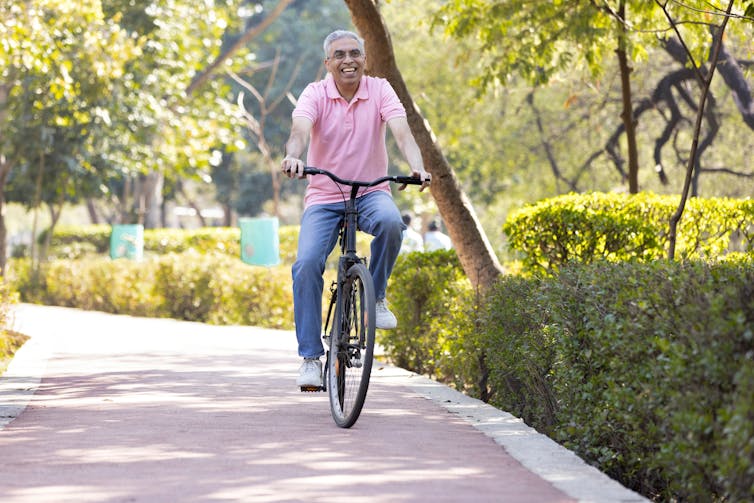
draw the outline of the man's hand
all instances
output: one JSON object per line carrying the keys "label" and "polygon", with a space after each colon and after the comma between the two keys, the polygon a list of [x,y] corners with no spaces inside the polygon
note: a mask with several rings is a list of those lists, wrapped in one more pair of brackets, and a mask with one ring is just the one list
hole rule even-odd
{"label": "man's hand", "polygon": [[281,167],[283,173],[290,178],[298,177],[299,178],[304,178],[304,162],[300,159],[288,155],[282,160]]}
{"label": "man's hand", "polygon": [[[422,169],[421,171],[412,171],[412,177],[421,179],[422,183],[421,185],[420,192],[431,185],[431,173],[427,172]],[[399,190],[403,190],[406,188],[406,184],[404,184],[399,187]]]}

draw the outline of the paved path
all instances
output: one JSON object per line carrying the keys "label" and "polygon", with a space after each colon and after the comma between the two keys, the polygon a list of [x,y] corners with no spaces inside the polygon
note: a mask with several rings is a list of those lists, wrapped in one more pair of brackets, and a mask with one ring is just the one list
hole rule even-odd
{"label": "paved path", "polygon": [[292,332],[243,327],[223,327],[161,319],[146,319],[61,308],[25,305],[16,307],[15,329],[31,336],[0,381],[0,502],[199,502],[210,501],[273,502],[301,501],[322,502],[569,502],[573,501],[624,502],[645,501],[512,416],[422,377],[392,367],[376,366],[365,408],[357,424],[349,430],[338,429],[331,420],[326,394],[302,394],[294,385],[298,364]]}

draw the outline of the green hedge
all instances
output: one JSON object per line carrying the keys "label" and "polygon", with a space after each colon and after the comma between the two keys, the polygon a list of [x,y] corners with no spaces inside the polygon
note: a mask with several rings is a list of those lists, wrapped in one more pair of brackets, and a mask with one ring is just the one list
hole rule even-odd
{"label": "green hedge", "polygon": [[520,416],[628,486],[661,501],[750,501],[754,496],[754,261],[750,255],[715,264],[701,262],[605,263],[566,266],[556,278],[504,278],[486,303],[481,343],[488,353],[493,404]]}
{"label": "green hedge", "polygon": [[477,361],[479,357],[473,343],[471,327],[475,316],[476,298],[469,282],[462,270],[455,251],[442,250],[429,253],[416,252],[400,256],[391,275],[387,295],[391,310],[399,320],[396,330],[378,332],[378,340],[393,363],[401,367],[454,384],[460,389],[465,389],[478,373]]}
{"label": "green hedge", "polygon": [[[611,193],[568,194],[539,202],[510,213],[503,227],[511,249],[519,253],[526,268],[532,271],[556,272],[562,265],[572,261],[587,263],[597,260],[621,261],[630,260],[650,261],[667,257],[669,220],[678,207],[679,198],[645,193],[634,195]],[[688,200],[677,233],[676,257],[680,259],[699,258],[715,258],[729,251],[744,251],[754,249],[754,200],[714,199],[693,198]]]}
{"label": "green hedge", "polygon": [[17,349],[28,339],[28,336],[15,332],[11,329],[12,315],[10,309],[18,300],[18,295],[2,277],[0,277],[0,375],[4,372]]}
{"label": "green hedge", "polygon": [[166,317],[220,324],[240,324],[289,329],[293,326],[290,268],[286,266],[266,268],[246,265],[238,259],[218,252],[201,254],[191,251],[180,254],[167,254],[136,261],[122,259],[96,258],[85,260],[58,260],[44,264],[37,276],[32,273],[29,260],[13,260],[10,264],[8,278],[18,291],[23,301],[140,316]]}
{"label": "green hedge", "polygon": [[[175,229],[165,228],[144,230],[144,256],[192,251],[200,253],[220,253],[235,257],[240,257],[240,229],[236,227],[207,227],[196,229]],[[54,231],[49,252],[50,259],[78,259],[93,255],[109,255],[112,226],[100,224],[81,226],[57,226]],[[281,264],[292,264],[295,260],[299,229],[297,224],[279,227],[279,251]],[[360,233],[357,239],[357,249],[362,256],[369,255],[370,236]],[[336,246],[332,256],[336,257],[339,250]],[[40,238],[41,243],[44,239],[44,233]]]}
{"label": "green hedge", "polygon": [[399,322],[398,330],[378,334],[389,358],[397,365],[432,376],[517,415],[629,487],[657,501],[748,501],[754,499],[754,255],[732,253],[720,261],[594,263],[565,265],[558,276],[505,276],[481,303],[464,277],[453,252],[401,256],[392,277],[388,295]]}
{"label": "green hedge", "polygon": [[[202,253],[217,252],[240,257],[240,229],[236,227],[206,227],[197,229],[175,229],[165,228],[144,230],[144,254],[182,253],[191,250]],[[109,224],[81,226],[56,226],[52,237],[50,255],[54,258],[80,258],[84,252],[92,252],[98,254],[109,254],[112,228]],[[294,244],[293,252],[295,256],[295,242],[297,238],[297,229],[290,226],[284,226],[280,230],[281,249],[289,251],[291,240]],[[44,234],[41,234],[40,241],[44,241]]]}

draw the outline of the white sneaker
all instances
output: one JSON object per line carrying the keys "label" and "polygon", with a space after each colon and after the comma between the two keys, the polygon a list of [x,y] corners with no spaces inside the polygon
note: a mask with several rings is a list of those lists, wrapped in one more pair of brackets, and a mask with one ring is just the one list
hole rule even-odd
{"label": "white sneaker", "polygon": [[322,386],[322,362],[318,359],[311,359],[305,358],[300,368],[298,377],[296,383],[299,386],[303,388],[311,388],[316,387],[318,388]]}
{"label": "white sneaker", "polygon": [[376,302],[376,328],[381,329],[395,329],[397,326],[397,320],[393,313],[387,307],[386,299],[381,299]]}

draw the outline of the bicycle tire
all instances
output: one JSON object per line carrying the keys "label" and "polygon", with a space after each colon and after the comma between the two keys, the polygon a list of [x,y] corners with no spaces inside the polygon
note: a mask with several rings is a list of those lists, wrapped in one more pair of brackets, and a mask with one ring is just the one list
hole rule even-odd
{"label": "bicycle tire", "polygon": [[332,416],[338,427],[350,428],[359,417],[365,400],[369,384],[372,365],[375,339],[375,296],[372,277],[364,263],[356,263],[349,268],[339,294],[343,296],[339,303],[330,338],[330,352],[327,364],[327,386]]}

